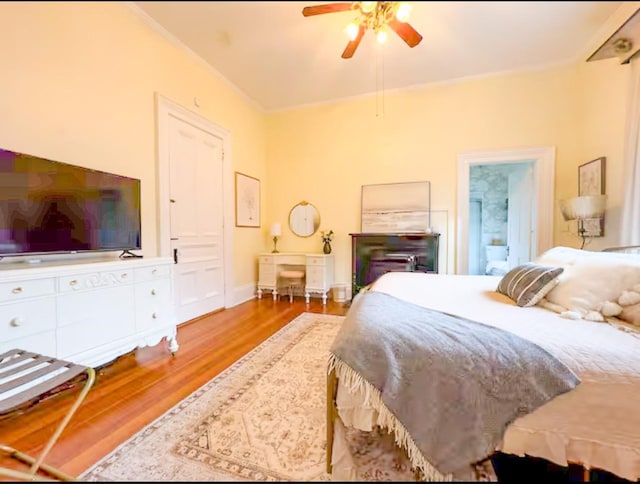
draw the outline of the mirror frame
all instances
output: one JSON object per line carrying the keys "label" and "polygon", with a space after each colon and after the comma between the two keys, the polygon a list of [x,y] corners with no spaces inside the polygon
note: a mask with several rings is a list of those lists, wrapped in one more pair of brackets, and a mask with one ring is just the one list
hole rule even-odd
{"label": "mirror frame", "polygon": [[[307,238],[313,236],[319,230],[321,217],[318,209],[312,204],[303,200],[297,204],[293,206],[289,213],[288,220],[288,224],[289,228],[294,235],[304,238]],[[305,207],[307,206],[311,207],[315,212],[313,220],[313,232],[307,235],[300,234],[295,231],[292,225],[292,216],[297,207]]]}

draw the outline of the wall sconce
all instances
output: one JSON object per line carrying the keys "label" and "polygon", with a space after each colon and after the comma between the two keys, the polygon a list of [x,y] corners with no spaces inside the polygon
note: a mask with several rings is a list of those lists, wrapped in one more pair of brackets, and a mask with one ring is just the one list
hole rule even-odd
{"label": "wall sconce", "polygon": [[278,238],[281,234],[281,224],[279,223],[272,223],[270,230],[270,234],[273,238],[274,248],[271,253],[277,253],[279,252],[276,247]]}
{"label": "wall sconce", "polygon": [[595,195],[591,196],[582,196],[560,201],[560,208],[565,221],[578,220],[578,234],[582,239],[582,243],[581,250],[585,245],[586,238],[594,236],[589,234],[589,231],[585,228],[585,224],[592,220],[596,220],[599,228],[600,222],[604,216],[606,200],[606,195]]}

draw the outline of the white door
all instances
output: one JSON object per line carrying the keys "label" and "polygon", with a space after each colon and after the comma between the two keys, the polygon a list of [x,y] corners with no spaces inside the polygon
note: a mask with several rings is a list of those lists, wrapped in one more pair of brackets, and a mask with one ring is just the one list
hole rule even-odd
{"label": "white door", "polygon": [[484,268],[481,263],[482,263],[481,241],[482,217],[481,213],[482,203],[480,200],[471,199],[469,206],[469,274],[474,275],[484,274]]}
{"label": "white door", "polygon": [[508,176],[508,212],[507,216],[508,270],[531,260],[532,256],[535,252],[533,245],[535,238],[533,206],[533,167],[528,163],[515,168]]}
{"label": "white door", "polygon": [[174,270],[174,285],[175,305],[178,324],[224,307],[223,192],[223,139],[173,116],[169,116],[168,139],[170,210],[170,224],[171,252],[176,263]]}

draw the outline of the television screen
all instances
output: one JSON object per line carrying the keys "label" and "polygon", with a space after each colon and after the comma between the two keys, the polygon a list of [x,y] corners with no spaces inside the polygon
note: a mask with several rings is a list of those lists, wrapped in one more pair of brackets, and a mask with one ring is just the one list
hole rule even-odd
{"label": "television screen", "polygon": [[0,149],[0,256],[31,254],[63,253],[87,251],[128,250],[141,248],[140,180],[10,151]]}

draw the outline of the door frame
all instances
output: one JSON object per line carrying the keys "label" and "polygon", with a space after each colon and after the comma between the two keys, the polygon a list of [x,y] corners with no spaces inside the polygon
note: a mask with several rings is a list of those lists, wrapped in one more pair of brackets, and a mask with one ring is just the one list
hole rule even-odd
{"label": "door frame", "polygon": [[458,154],[458,183],[456,269],[456,274],[468,274],[468,266],[469,182],[470,166],[475,165],[533,162],[534,176],[534,205],[536,212],[536,245],[537,255],[553,247],[554,205],[555,148],[551,146],[526,148],[467,152]]}
{"label": "door frame", "polygon": [[234,306],[233,295],[233,231],[229,228],[233,227],[233,177],[231,151],[231,133],[217,124],[202,116],[155,92],[155,98],[157,126],[157,143],[158,175],[157,179],[158,249],[161,257],[171,257],[170,236],[170,197],[168,140],[169,118],[173,116],[221,139],[223,144],[223,230],[224,294],[224,308]]}

